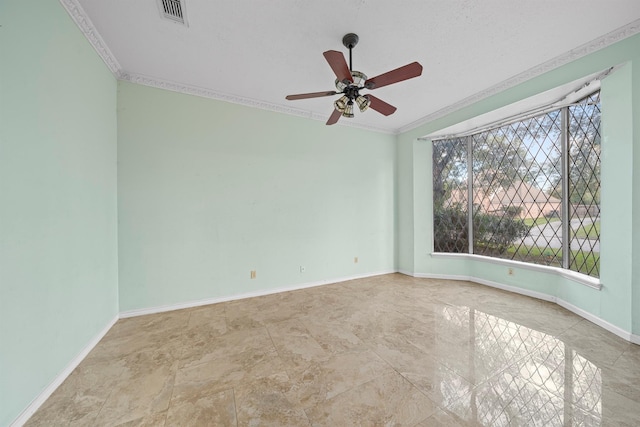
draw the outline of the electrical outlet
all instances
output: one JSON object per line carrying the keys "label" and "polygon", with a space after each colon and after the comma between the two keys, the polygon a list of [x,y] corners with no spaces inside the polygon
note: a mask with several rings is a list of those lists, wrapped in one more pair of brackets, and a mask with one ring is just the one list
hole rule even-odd
{"label": "electrical outlet", "polygon": [[255,279],[256,277],[256,271],[254,270],[253,269],[250,273],[250,277],[251,279]]}
{"label": "electrical outlet", "polygon": [[356,257],[358,256],[354,257],[354,263],[358,263],[358,257]]}
{"label": "electrical outlet", "polygon": [[300,273],[305,273],[306,271],[306,267],[304,266],[300,266]]}
{"label": "electrical outlet", "polygon": [[514,271],[513,268],[508,268],[508,272],[507,270],[508,275],[512,276],[514,275]]}

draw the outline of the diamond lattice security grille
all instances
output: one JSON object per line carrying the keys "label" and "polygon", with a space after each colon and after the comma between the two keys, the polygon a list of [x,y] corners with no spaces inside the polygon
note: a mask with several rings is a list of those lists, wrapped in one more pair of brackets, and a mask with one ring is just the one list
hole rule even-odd
{"label": "diamond lattice security grille", "polygon": [[[600,203],[600,98],[598,91],[570,106],[464,137],[433,141],[434,251],[439,252],[453,252],[468,253],[471,247],[474,254],[571,269],[595,277],[599,277]],[[563,183],[569,189],[563,196]],[[473,210],[469,220],[470,204]],[[563,145],[563,134],[567,137]]]}

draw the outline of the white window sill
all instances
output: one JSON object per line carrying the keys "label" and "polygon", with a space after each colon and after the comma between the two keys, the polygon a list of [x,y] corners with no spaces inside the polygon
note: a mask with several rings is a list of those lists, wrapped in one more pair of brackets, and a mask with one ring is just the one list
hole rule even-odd
{"label": "white window sill", "polygon": [[453,253],[445,253],[435,252],[430,254],[432,258],[445,258],[452,259],[480,261],[509,267],[526,269],[549,274],[559,275],[565,278],[587,286],[597,290],[601,290],[602,284],[599,279],[580,273],[562,268],[535,264],[478,255],[473,254]]}

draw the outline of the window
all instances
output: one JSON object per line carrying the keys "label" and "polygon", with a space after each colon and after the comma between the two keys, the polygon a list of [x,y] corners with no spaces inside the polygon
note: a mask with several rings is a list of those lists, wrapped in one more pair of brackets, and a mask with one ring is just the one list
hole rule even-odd
{"label": "window", "polygon": [[514,122],[463,136],[433,141],[434,251],[449,253],[468,253],[564,268],[599,278],[600,213],[600,99],[598,91],[568,106]]}

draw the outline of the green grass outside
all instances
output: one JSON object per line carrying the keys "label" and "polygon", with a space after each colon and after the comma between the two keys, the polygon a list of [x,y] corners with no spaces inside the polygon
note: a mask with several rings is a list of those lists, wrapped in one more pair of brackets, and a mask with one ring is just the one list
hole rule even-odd
{"label": "green grass outside", "polygon": [[[542,250],[537,247],[532,247],[522,246],[518,248],[511,246],[506,251],[507,258],[511,258],[519,261],[530,262],[536,264],[548,265],[552,266],[561,267],[562,263],[562,253],[561,249],[553,249],[549,248]],[[571,270],[575,270],[575,266],[579,267],[578,272],[596,277],[599,277],[599,254],[593,254],[582,251],[572,251],[571,259],[573,260]]]}
{"label": "green grass outside", "polygon": [[[536,264],[562,267],[562,250],[549,248],[543,249],[537,247],[523,246],[518,247],[510,246],[502,256],[496,253],[490,254],[491,250],[485,252],[486,255],[532,263]],[[599,254],[592,254],[588,252],[578,251],[571,251],[571,270],[575,271],[595,277],[599,277]],[[580,238],[598,239],[600,230],[600,220],[577,229],[573,237]],[[542,225],[553,222],[561,221],[561,219],[556,217],[548,218],[540,217],[538,218],[527,218],[523,219],[523,223],[529,227]],[[481,246],[476,242],[477,248]]]}
{"label": "green grass outside", "polygon": [[560,221],[560,218],[555,217],[553,218],[537,217],[539,218],[527,218],[523,219],[524,224],[530,227],[536,225],[541,225],[546,224],[552,222]]}
{"label": "green grass outside", "polygon": [[600,221],[595,221],[594,223],[588,224],[580,227],[574,231],[574,237],[584,239],[598,239],[600,235]]}

